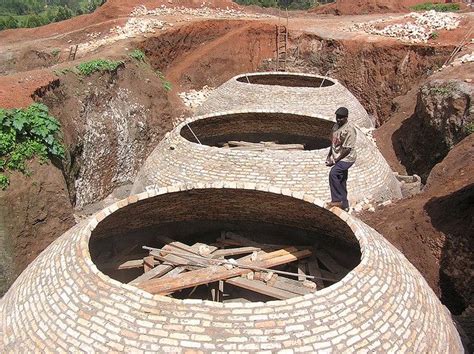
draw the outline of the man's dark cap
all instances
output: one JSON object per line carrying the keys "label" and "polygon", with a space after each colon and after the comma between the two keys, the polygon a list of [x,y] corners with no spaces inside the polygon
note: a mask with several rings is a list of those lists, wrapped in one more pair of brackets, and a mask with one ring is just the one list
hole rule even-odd
{"label": "man's dark cap", "polygon": [[340,107],[336,110],[335,114],[339,116],[346,117],[348,117],[349,113],[348,109],[345,107]]}

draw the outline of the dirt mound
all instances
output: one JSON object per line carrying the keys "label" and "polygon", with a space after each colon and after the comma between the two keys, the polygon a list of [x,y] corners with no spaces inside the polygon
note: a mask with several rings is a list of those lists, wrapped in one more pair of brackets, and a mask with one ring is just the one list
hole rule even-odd
{"label": "dirt mound", "polygon": [[[405,12],[409,11],[409,7],[424,2],[419,0],[404,0],[400,1],[398,0],[338,0],[334,3],[320,6],[310,10],[310,12],[321,14],[348,15],[358,15],[376,13],[390,13]],[[440,1],[431,1],[434,2],[442,2]]]}
{"label": "dirt mound", "polygon": [[[434,165],[442,160],[447,154],[449,150],[469,134],[469,127],[474,124],[474,118],[471,113],[471,101],[474,94],[474,86],[461,80],[431,80],[420,88],[415,111],[411,117],[405,120],[399,129],[395,131],[392,138],[398,158],[406,168],[409,174],[417,174],[425,181]],[[431,146],[428,152],[426,146]]]}
{"label": "dirt mound", "polygon": [[403,200],[384,208],[373,214],[365,214],[360,217],[381,233],[402,252],[423,274],[431,286],[440,296],[442,301],[455,314],[460,314],[473,300],[473,262],[472,255],[474,251],[471,237],[474,226],[474,166],[472,159],[474,148],[474,137],[472,133],[452,149],[442,162],[434,167],[428,179],[424,192],[412,198]]}
{"label": "dirt mound", "polygon": [[0,220],[4,221],[0,227],[4,233],[2,249],[3,255],[0,259],[0,296],[7,290],[9,286],[28,264],[54,240],[75,224],[72,209],[63,175],[60,169],[50,163],[42,164],[33,160],[28,166],[33,175],[27,176],[15,171],[10,177],[11,183],[6,191],[0,191]]}
{"label": "dirt mound", "polygon": [[240,72],[256,71],[263,59],[272,58],[274,54],[274,26],[253,21],[242,21],[210,20],[178,27],[153,38],[146,39],[138,46],[145,52],[153,67],[165,73],[167,78],[181,89],[200,89],[205,85],[216,87]]}
{"label": "dirt mound", "polygon": [[[75,17],[68,20],[50,24],[36,28],[28,28],[0,31],[0,42],[6,44],[17,41],[20,37],[22,41],[33,40],[39,38],[44,38],[77,32],[81,32],[89,26],[97,26],[104,23],[110,28],[118,24],[118,20],[129,16],[133,9],[138,6],[143,5],[149,9],[153,9],[163,5],[169,7],[180,7],[197,8],[203,6],[210,8],[231,8],[235,9],[240,7],[231,0],[132,0],[108,0],[105,4],[92,13]],[[94,28],[95,32],[99,28]]]}
{"label": "dirt mound", "polygon": [[41,90],[42,87],[46,87],[57,79],[50,71],[44,70],[36,70],[7,76],[0,76],[0,108],[18,108],[25,107],[33,103],[32,97],[37,90]]}

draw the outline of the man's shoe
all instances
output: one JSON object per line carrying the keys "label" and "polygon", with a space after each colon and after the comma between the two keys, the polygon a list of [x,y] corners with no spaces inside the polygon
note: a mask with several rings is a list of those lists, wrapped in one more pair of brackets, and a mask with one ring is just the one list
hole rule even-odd
{"label": "man's shoe", "polygon": [[342,209],[342,202],[335,202],[331,201],[331,202],[326,203],[325,207],[328,209],[332,208],[333,207],[337,207]]}

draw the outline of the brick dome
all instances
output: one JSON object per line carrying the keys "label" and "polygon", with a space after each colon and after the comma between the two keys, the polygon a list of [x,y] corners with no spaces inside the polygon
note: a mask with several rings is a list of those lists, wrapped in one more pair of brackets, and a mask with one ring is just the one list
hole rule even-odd
{"label": "brick dome", "polygon": [[[1,324],[0,331],[5,352],[61,351],[98,351],[213,352],[242,352],[271,351],[284,353],[329,350],[344,351],[444,352],[448,353],[463,352],[460,339],[447,310],[440,302],[421,275],[402,254],[373,229],[339,209],[324,210],[319,201],[307,194],[249,183],[230,183],[215,182],[207,184],[199,183],[156,188],[113,204],[71,229],[51,244],[18,278],[0,302]],[[361,262],[339,282],[315,293],[279,301],[244,303],[221,303],[199,300],[179,300],[152,294],[133,286],[114,280],[100,272],[90,257],[90,238],[118,236],[122,232],[133,232],[153,224],[173,220],[177,222],[204,217],[211,218],[217,212],[221,217],[262,220],[297,224],[301,227],[323,230],[333,237],[358,242],[361,252]],[[215,199],[227,195],[243,196],[230,214],[223,208],[216,206]],[[198,200],[204,208],[192,207]],[[286,219],[278,220],[284,214]]]}
{"label": "brick dome", "polygon": [[214,90],[202,106],[197,109],[196,114],[203,115],[214,112],[247,110],[249,111],[262,110],[279,111],[303,115],[324,117],[335,122],[335,110],[341,106],[349,108],[349,120],[360,127],[369,128],[373,125],[366,111],[353,94],[336,79],[323,76],[299,73],[279,72],[263,72],[261,73],[249,73],[236,76]]}
{"label": "brick dome", "polygon": [[[241,182],[259,182],[282,188],[289,188],[294,191],[307,193],[324,200],[330,200],[328,181],[329,169],[324,163],[329,147],[332,122],[318,116],[308,116],[276,111],[260,110],[253,111],[244,110],[210,114],[191,118],[179,125],[162,140],[150,155],[137,175],[132,190],[134,194],[144,191],[146,187],[154,184],[165,185],[176,183],[210,182],[215,180]],[[399,184],[387,163],[373,142],[366,137],[364,133],[357,129],[357,160],[349,173],[348,188],[350,201],[356,202],[366,197],[377,200],[401,198],[401,193]],[[216,142],[230,140],[277,140],[289,143],[305,143],[311,150],[279,151],[246,151],[218,148]],[[194,133],[199,140],[200,144],[196,140]]]}

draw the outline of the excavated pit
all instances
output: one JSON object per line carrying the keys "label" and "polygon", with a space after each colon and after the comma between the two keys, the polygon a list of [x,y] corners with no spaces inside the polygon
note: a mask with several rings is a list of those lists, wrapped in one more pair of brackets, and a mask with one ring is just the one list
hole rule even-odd
{"label": "excavated pit", "polygon": [[241,141],[254,143],[265,142],[274,142],[278,144],[300,144],[304,146],[304,150],[316,150],[326,148],[330,146],[330,138],[333,122],[313,117],[285,113],[252,112],[248,113],[241,113],[220,115],[194,121],[182,127],[179,135],[191,142],[197,143],[197,137],[200,143],[208,146],[221,147],[230,141]]}
{"label": "excavated pit", "polygon": [[[332,275],[325,265],[319,261],[319,266],[323,276],[341,279],[360,262],[361,255],[360,246],[351,229],[339,218],[330,212],[314,204],[286,196],[253,190],[227,189],[200,189],[190,191],[170,193],[139,201],[119,210],[105,218],[92,233],[89,245],[92,260],[103,273],[121,282],[128,283],[144,273],[142,268],[114,270],[114,265],[148,256],[148,251],[141,246],[160,248],[164,246],[163,237],[184,243],[191,246],[197,243],[217,245],[217,240],[224,234],[239,235],[249,240],[249,246],[255,242],[273,250],[293,246],[299,249],[306,249],[314,251],[310,257],[274,269],[298,273],[298,268],[314,261],[317,250],[325,251],[344,268],[345,272]],[[223,302],[243,301],[268,301],[274,298],[225,283]],[[179,299],[192,298],[211,300],[211,290],[216,283],[211,283],[173,293],[172,296]],[[324,280],[324,286],[333,285],[334,281]],[[246,255],[232,257],[237,259]],[[241,246],[227,246],[232,248]]]}
{"label": "excavated pit", "polygon": [[292,87],[308,87],[315,88],[332,86],[336,83],[330,79],[324,78],[301,75],[273,74],[269,75],[261,74],[256,75],[252,74],[250,75],[244,75],[235,79],[238,81],[244,83],[252,84],[269,85],[274,85]]}

